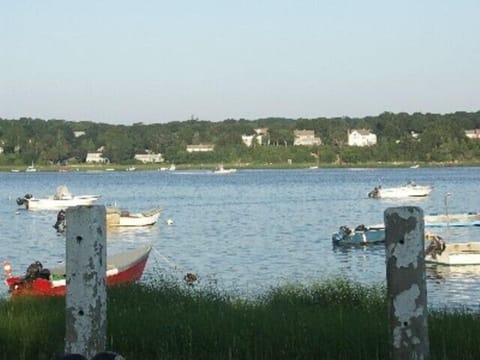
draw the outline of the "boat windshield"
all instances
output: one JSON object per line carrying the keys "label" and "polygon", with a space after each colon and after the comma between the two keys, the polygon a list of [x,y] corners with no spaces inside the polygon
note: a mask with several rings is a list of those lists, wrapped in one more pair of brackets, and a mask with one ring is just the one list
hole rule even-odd
{"label": "boat windshield", "polygon": [[58,200],[65,199],[71,199],[72,197],[72,196],[67,187],[68,186],[62,185],[58,187],[54,196],[54,199]]}

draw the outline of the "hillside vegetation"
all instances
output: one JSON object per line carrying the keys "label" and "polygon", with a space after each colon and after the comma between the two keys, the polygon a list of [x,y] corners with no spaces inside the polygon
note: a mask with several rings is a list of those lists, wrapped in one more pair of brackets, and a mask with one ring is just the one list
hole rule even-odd
{"label": "hillside vegetation", "polygon": [[[33,161],[37,164],[79,164],[84,162],[88,152],[95,152],[102,146],[104,155],[114,164],[134,164],[134,154],[149,151],[162,154],[167,163],[196,165],[220,163],[258,166],[289,163],[296,164],[315,163],[319,165],[351,165],[369,163],[480,163],[480,141],[467,138],[464,131],[480,128],[480,113],[457,112],[452,114],[392,113],[385,112],[377,116],[361,118],[327,118],[305,119],[268,118],[255,120],[227,120],[220,122],[193,120],[153,124],[136,123],[129,126],[82,121],[48,120],[27,118],[13,119],[0,119],[0,147],[4,150],[0,155],[0,166],[28,165]],[[347,146],[347,133],[348,129],[367,129],[376,134],[378,141],[376,145],[368,147],[357,147]],[[316,136],[321,138],[322,146],[293,146],[293,130],[314,130]],[[242,143],[241,135],[254,135],[257,128],[268,128],[268,136],[263,137],[261,145],[255,142],[251,148]],[[185,148],[188,144],[215,144],[215,151],[202,153],[188,153]],[[74,131],[84,131],[84,135],[76,137]]]}

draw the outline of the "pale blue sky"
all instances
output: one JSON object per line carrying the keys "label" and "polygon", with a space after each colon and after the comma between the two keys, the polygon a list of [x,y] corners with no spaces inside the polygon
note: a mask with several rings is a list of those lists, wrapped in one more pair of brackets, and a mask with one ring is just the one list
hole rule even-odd
{"label": "pale blue sky", "polygon": [[188,120],[192,115],[202,120],[219,121],[229,118],[254,119],[273,116],[299,118],[377,115],[385,111],[447,113],[458,111],[480,111],[480,1],[405,0],[396,2],[375,0],[355,1],[272,0],[218,1],[137,1],[101,0],[93,1],[5,0],[0,2],[0,117],[12,119],[24,116],[48,119],[82,120],[120,124],[169,122]]}

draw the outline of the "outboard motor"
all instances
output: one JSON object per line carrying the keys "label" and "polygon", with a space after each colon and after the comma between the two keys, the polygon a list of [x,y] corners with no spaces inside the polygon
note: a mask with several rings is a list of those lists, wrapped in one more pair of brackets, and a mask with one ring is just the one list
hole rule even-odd
{"label": "outboard motor", "polygon": [[334,234],[332,237],[332,241],[334,244],[338,244],[341,241],[348,237],[348,235],[350,235],[352,231],[351,230],[348,226],[344,225],[343,225],[339,227],[339,232]]}
{"label": "outboard motor", "polygon": [[56,229],[57,233],[62,233],[65,231],[66,223],[66,213],[63,209],[59,211],[57,215],[57,220],[55,224],[52,226]]}
{"label": "outboard motor", "polygon": [[16,203],[20,206],[28,202],[27,201],[27,200],[32,198],[33,196],[32,194],[28,193],[26,194],[25,194],[23,198],[19,197],[16,199]]}
{"label": "outboard motor", "polygon": [[50,272],[47,268],[43,268],[42,262],[37,261],[28,266],[25,276],[23,278],[23,282],[32,282],[36,279],[39,278],[46,279],[48,280],[50,276]]}
{"label": "outboard motor", "polygon": [[432,259],[436,259],[436,257],[441,255],[446,248],[446,244],[442,237],[429,233],[428,232],[425,236],[426,240],[430,240],[430,243],[426,249],[425,252],[426,255],[431,255]]}
{"label": "outboard motor", "polygon": [[379,188],[377,187],[376,186],[373,190],[368,193],[368,197],[371,198],[378,198],[379,192]]}

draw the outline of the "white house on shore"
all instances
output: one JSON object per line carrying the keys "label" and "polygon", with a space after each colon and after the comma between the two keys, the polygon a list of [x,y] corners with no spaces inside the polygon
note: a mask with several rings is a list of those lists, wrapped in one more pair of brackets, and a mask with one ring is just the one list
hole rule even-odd
{"label": "white house on shore", "polygon": [[261,145],[265,143],[265,141],[268,142],[269,134],[269,129],[266,127],[262,128],[255,128],[254,130],[256,134],[255,139],[257,142],[257,143]]}
{"label": "white house on shore", "polygon": [[109,159],[103,156],[103,153],[99,152],[95,153],[88,153],[85,162],[88,163],[108,163],[110,162]]}
{"label": "white house on shore", "polygon": [[266,127],[262,128],[254,128],[255,134],[251,135],[242,135],[242,140],[245,145],[249,147],[251,147],[254,143],[255,142],[259,144],[260,145],[265,144],[269,144],[269,129]]}
{"label": "white house on shore", "polygon": [[83,136],[87,133],[84,131],[73,131],[75,138],[77,138],[81,136]]}
{"label": "white house on shore", "polygon": [[377,138],[376,134],[372,133],[368,130],[364,129],[355,129],[353,130],[348,130],[348,145],[351,146],[362,146],[360,147],[375,145],[377,142]]}
{"label": "white house on shore", "polygon": [[215,146],[214,144],[200,144],[196,145],[187,145],[186,150],[186,151],[190,153],[197,152],[206,152],[213,151]]}
{"label": "white house on shore", "polygon": [[475,140],[480,140],[480,129],[473,129],[471,130],[465,130],[465,135],[469,138]]}
{"label": "white house on shore", "polygon": [[253,143],[253,141],[255,137],[255,135],[242,135],[242,140],[244,144],[248,147],[251,147]]}
{"label": "white house on shore", "polygon": [[295,130],[294,133],[294,145],[296,146],[300,145],[303,146],[308,146],[321,145],[321,141],[320,137],[315,137],[315,133],[314,130]]}
{"label": "white house on shore", "polygon": [[164,162],[164,159],[161,153],[153,154],[155,153],[147,153],[145,154],[136,154],[134,155],[134,159],[143,163],[159,163]]}

